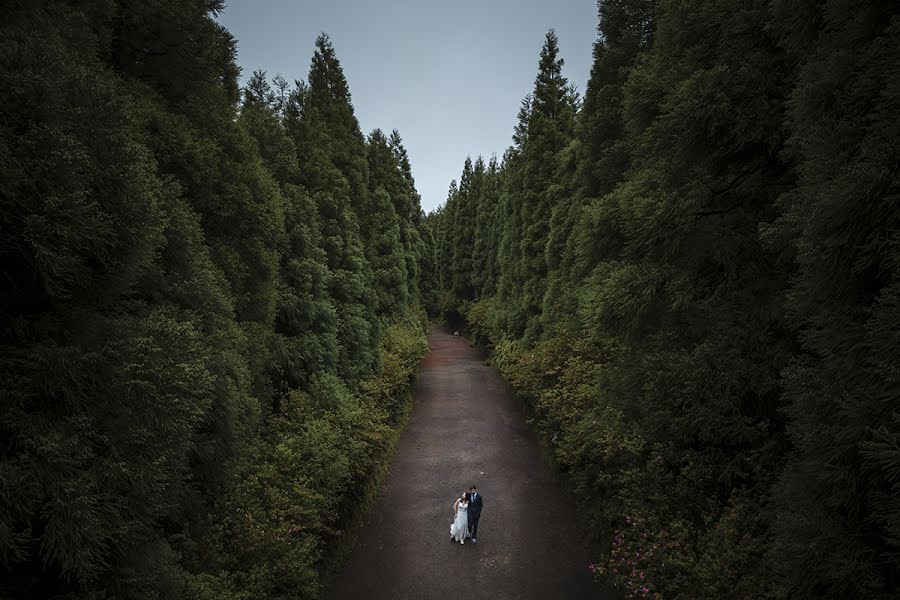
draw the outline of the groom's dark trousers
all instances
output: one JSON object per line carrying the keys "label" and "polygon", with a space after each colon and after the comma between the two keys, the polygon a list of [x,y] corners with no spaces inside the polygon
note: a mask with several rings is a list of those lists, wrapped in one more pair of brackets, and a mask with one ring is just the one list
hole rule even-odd
{"label": "groom's dark trousers", "polygon": [[468,511],[468,524],[472,539],[477,538],[478,525],[483,504],[481,494],[474,494],[474,498],[470,496],[470,501]]}

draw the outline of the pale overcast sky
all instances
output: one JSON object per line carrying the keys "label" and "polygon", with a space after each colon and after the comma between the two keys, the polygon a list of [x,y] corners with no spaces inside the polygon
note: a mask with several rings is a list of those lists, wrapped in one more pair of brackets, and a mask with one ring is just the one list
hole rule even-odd
{"label": "pale overcast sky", "polygon": [[411,159],[413,173],[426,213],[444,202],[451,179],[458,179],[466,156],[501,156],[509,145],[521,99],[532,90],[541,48],[548,28],[556,29],[566,76],[583,95],[589,73],[597,25],[596,0],[459,0],[452,2],[433,0],[229,0],[219,20],[236,38],[243,81],[258,67],[266,70],[270,78],[279,72],[290,82],[307,76],[316,37],[321,31],[329,34],[350,87],[354,109],[364,135],[379,127],[387,133],[398,128]]}

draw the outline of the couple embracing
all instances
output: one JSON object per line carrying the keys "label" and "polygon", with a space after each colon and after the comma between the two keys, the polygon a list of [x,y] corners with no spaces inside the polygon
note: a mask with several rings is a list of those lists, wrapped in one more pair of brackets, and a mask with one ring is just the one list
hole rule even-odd
{"label": "couple embracing", "polygon": [[475,485],[471,485],[469,492],[463,493],[453,504],[454,514],[454,519],[450,529],[451,540],[463,544],[466,537],[471,537],[472,543],[477,543],[476,539],[479,519],[482,509],[482,497],[477,491]]}

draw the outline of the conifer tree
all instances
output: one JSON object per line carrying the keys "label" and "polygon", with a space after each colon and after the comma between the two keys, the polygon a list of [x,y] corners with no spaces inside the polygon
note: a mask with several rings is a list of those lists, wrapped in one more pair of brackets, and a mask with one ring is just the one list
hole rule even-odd
{"label": "conifer tree", "polygon": [[524,168],[522,203],[522,306],[532,340],[540,329],[540,317],[546,289],[547,268],[546,249],[552,212],[559,200],[558,188],[554,184],[560,155],[573,136],[577,99],[562,73],[563,59],[558,57],[558,40],[553,29],[547,35],[541,54],[528,123],[528,138],[523,150]]}
{"label": "conifer tree", "polygon": [[[281,121],[279,110],[279,101],[266,77],[266,72],[260,69],[255,71],[243,90],[240,114],[240,123],[253,139],[267,169],[278,184],[291,183],[296,182],[299,176],[299,165],[293,139],[288,135]],[[285,87],[279,92],[283,95],[289,93]]]}
{"label": "conifer tree", "polygon": [[[521,222],[507,233],[507,264],[504,270],[507,285],[502,288],[503,296],[514,300],[506,311],[511,311],[507,321],[514,334],[528,334],[528,339],[534,339],[541,329],[541,316],[546,288],[547,270],[546,248],[549,234],[550,216],[559,199],[557,189],[554,185],[560,155],[573,136],[577,102],[577,98],[562,73],[563,59],[558,57],[558,39],[552,29],[547,33],[541,53],[533,92],[523,105],[514,139],[522,147],[515,154],[509,165],[510,184],[507,188],[509,210],[520,216]],[[509,245],[517,242],[520,247],[516,253]]]}
{"label": "conifer tree", "polygon": [[407,305],[409,294],[406,256],[401,237],[401,223],[396,207],[398,203],[404,212],[403,231],[407,230],[409,193],[407,182],[400,170],[394,153],[388,144],[388,140],[380,130],[376,129],[370,134],[367,144],[369,172],[370,204],[361,221],[361,229],[367,232],[366,239],[367,256],[372,269],[376,300],[376,313],[382,316],[397,315],[403,312]]}
{"label": "conifer tree", "polygon": [[561,191],[559,201],[552,213],[547,249],[548,281],[543,310],[544,317],[550,327],[578,330],[576,289],[587,273],[586,266],[592,265],[605,254],[613,254],[619,235],[610,229],[598,230],[596,221],[586,221],[579,226],[585,207],[595,199],[612,191],[626,173],[629,163],[629,150],[624,129],[623,104],[624,86],[640,52],[647,50],[651,46],[656,0],[634,0],[626,2],[599,2],[599,35],[593,47],[593,61],[582,108],[578,113],[574,143],[562,158],[560,178]]}
{"label": "conifer tree", "polygon": [[421,256],[419,262],[418,281],[421,292],[421,302],[428,316],[434,316],[439,312],[438,301],[440,290],[438,251],[438,244],[434,232],[438,226],[436,213],[429,213],[422,220],[418,230],[421,237]]}
{"label": "conifer tree", "polygon": [[[5,116],[0,125],[0,249],[4,257],[0,310],[0,477],[0,596],[89,598],[276,597],[287,589],[297,597],[320,597],[330,546],[374,481],[371,475],[387,454],[422,342],[412,320],[393,324],[386,342],[379,340],[373,286],[356,219],[388,215],[369,230],[390,241],[388,255],[401,273],[406,261],[394,200],[380,187],[369,203],[367,156],[339,66],[326,38],[320,39],[310,80],[292,89],[278,76],[273,90],[263,71],[256,71],[240,94],[234,41],[214,18],[221,2],[155,0],[140,4],[54,2],[10,7],[0,28],[0,95]],[[398,135],[395,143],[380,145],[393,168],[405,220],[416,234],[422,218]],[[363,383],[382,354],[389,357],[376,377]],[[419,283],[401,274],[396,285],[410,289]],[[411,234],[409,248],[426,254]]]}
{"label": "conifer tree", "polygon": [[[671,483],[662,487],[672,529],[677,521],[728,524],[747,535],[741,547],[742,576],[729,583],[729,588],[767,593],[752,574],[769,571],[767,540],[771,523],[753,507],[760,505],[771,484],[779,452],[778,433],[782,425],[778,394],[778,374],[787,362],[793,339],[788,335],[780,304],[788,269],[758,240],[760,226],[774,219],[775,190],[791,180],[788,168],[771,150],[781,144],[783,105],[777,100],[785,75],[780,51],[771,35],[760,35],[768,21],[765,7],[736,2],[716,5],[661,3],[656,10],[653,44],[636,63],[623,88],[623,113],[630,168],[613,190],[592,202],[580,226],[587,248],[579,253],[578,269],[591,270],[581,289],[581,319],[597,346],[614,340],[623,353],[606,366],[614,383],[604,390],[612,404],[633,417],[641,434],[654,443],[670,473]],[[691,560],[683,566],[689,578],[702,576],[705,559],[720,552],[715,529],[699,528]],[[702,585],[706,597],[721,596],[723,584],[712,578]],[[701,506],[689,498],[708,498]]]}
{"label": "conifer tree", "polygon": [[359,227],[360,216],[370,209],[368,194],[368,167],[364,142],[350,102],[349,88],[329,38],[322,33],[317,40],[308,78],[308,86],[299,86],[292,98],[292,106],[286,113],[286,126],[300,152],[301,172],[300,181],[313,197],[319,208],[322,237],[321,242],[330,269],[329,289],[338,317],[338,337],[339,343],[338,374],[350,381],[357,380],[372,372],[380,330],[376,319],[371,269],[366,257]]}
{"label": "conifer tree", "polygon": [[474,205],[473,245],[472,250],[472,272],[473,298],[482,297],[484,288],[487,287],[488,269],[488,264],[490,260],[490,230],[493,224],[493,219],[489,214],[494,208],[487,196],[490,184],[488,180],[489,175],[483,159],[480,155],[474,165],[472,192]]}
{"label": "conifer tree", "polygon": [[498,272],[497,260],[498,250],[498,221],[497,217],[500,199],[500,168],[496,156],[492,156],[484,173],[482,187],[479,201],[476,225],[476,253],[480,260],[475,266],[476,272],[479,276],[480,285],[477,290],[478,296],[484,298],[491,297],[496,291]]}
{"label": "conifer tree", "polygon": [[498,268],[497,297],[498,310],[495,316],[499,329],[517,338],[524,333],[526,326],[523,313],[520,308],[523,282],[521,247],[522,217],[522,206],[520,199],[524,191],[524,148],[528,138],[528,125],[531,109],[531,95],[522,100],[518,116],[518,120],[513,138],[514,145],[506,150],[504,157],[500,188],[501,192],[497,210],[498,220],[497,238],[498,242],[497,258]]}
{"label": "conifer tree", "polygon": [[[487,301],[470,307],[476,333],[503,347],[495,362],[532,410],[533,422],[571,482],[599,538],[613,528],[614,544],[597,572],[630,597],[701,598],[887,598],[897,594],[897,420],[894,408],[897,318],[894,247],[897,186],[897,72],[897,8],[889,3],[691,2],[604,0],[591,80],[574,129],[554,130],[542,112],[554,104],[537,89],[555,78],[538,76],[535,93],[526,98],[499,176],[501,195],[493,213],[481,190],[474,224],[458,218],[464,186],[454,191],[435,222],[438,236],[454,244],[474,231],[475,295]],[[497,288],[491,291],[483,254],[491,239],[486,218],[496,221]],[[541,72],[550,72],[551,45],[547,39]],[[441,286],[458,300],[459,287],[445,279]],[[533,306],[534,291],[546,284],[541,305]],[[649,557],[662,548],[665,560]]]}
{"label": "conifer tree", "polygon": [[[209,16],[207,3],[188,2],[163,19],[166,3],[145,4],[126,11],[110,3],[91,11],[60,3],[14,9],[5,15],[2,46],[4,123],[0,127],[0,152],[5,155],[2,200],[4,272],[12,287],[4,288],[0,375],[3,391],[0,425],[6,444],[0,456],[5,485],[15,493],[3,494],[2,591],[3,596],[176,597],[183,593],[175,561],[195,555],[185,522],[202,532],[200,515],[225,483],[232,462],[252,431],[257,406],[249,392],[251,370],[244,355],[255,329],[269,320],[271,241],[278,237],[276,199],[254,153],[232,119],[236,89],[232,39]],[[224,213],[243,210],[246,223],[238,225]],[[208,195],[218,195],[219,210],[206,212]],[[184,53],[162,52],[167,43],[184,48]],[[202,159],[183,150],[189,145],[207,156]]]}
{"label": "conifer tree", "polygon": [[457,205],[458,188],[456,180],[452,180],[449,185],[447,198],[442,208],[437,214],[438,226],[440,234],[437,240],[437,256],[439,267],[439,277],[441,285],[441,290],[452,291],[453,279],[453,260],[455,244],[456,222],[455,216]]}
{"label": "conifer tree", "polygon": [[477,202],[475,184],[475,172],[471,158],[467,156],[463,169],[457,193],[454,199],[454,228],[452,242],[451,269],[451,277],[450,288],[457,300],[470,300],[474,298],[473,265],[474,225],[476,218]]}
{"label": "conifer tree", "polygon": [[780,221],[765,233],[775,248],[796,260],[797,270],[785,299],[791,322],[799,333],[802,350],[782,376],[790,423],[789,432],[794,448],[777,490],[777,560],[786,579],[785,596],[805,599],[829,597],[885,599],[895,597],[900,589],[900,423],[897,407],[898,321],[898,194],[900,190],[897,115],[900,110],[900,75],[894,67],[900,60],[900,17],[893,3],[812,4],[801,8],[775,1],[772,21],[794,70],[786,120],[790,133],[786,149],[796,166],[797,187],[780,196]]}
{"label": "conifer tree", "polygon": [[[312,199],[302,186],[297,185],[300,173],[296,149],[279,116],[279,102],[265,76],[265,71],[257,70],[253,75],[244,90],[239,122],[254,140],[266,166],[279,183],[285,217],[285,238],[281,253],[277,314],[274,326],[277,336],[273,341],[274,355],[269,368],[269,405],[278,413],[282,397],[290,389],[306,389],[316,373],[335,370],[337,361],[337,317],[328,289],[331,276],[321,241],[319,214]],[[282,86],[281,93],[287,95],[289,91]]]}
{"label": "conifer tree", "polygon": [[406,183],[406,202],[401,197],[394,201],[401,224],[401,241],[403,245],[406,259],[406,268],[408,280],[409,298],[411,304],[421,304],[425,287],[420,284],[424,267],[421,262],[425,260],[426,246],[425,236],[422,230],[423,224],[423,215],[420,196],[416,190],[408,155],[399,133],[396,129],[391,132],[389,142],[397,163]]}

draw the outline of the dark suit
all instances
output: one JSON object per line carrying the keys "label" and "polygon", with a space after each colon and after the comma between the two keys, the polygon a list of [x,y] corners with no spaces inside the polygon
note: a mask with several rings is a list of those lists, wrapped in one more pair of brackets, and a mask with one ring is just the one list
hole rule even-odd
{"label": "dark suit", "polygon": [[468,517],[468,524],[470,535],[473,539],[477,537],[478,524],[483,505],[482,500],[482,495],[479,493],[474,493],[470,492],[468,495],[469,496]]}

